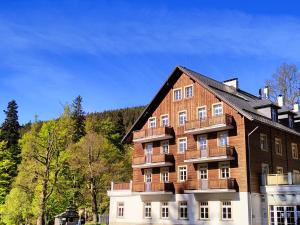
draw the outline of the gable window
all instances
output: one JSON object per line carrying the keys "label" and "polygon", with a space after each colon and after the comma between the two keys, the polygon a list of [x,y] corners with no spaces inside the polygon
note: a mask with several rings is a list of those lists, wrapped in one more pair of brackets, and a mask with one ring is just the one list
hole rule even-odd
{"label": "gable window", "polygon": [[267,135],[263,133],[260,133],[260,146],[261,150],[266,151],[268,151],[268,148]]}
{"label": "gable window", "polygon": [[185,166],[179,166],[178,169],[178,178],[180,179],[177,179],[181,182],[183,182],[187,180],[187,167]]}
{"label": "gable window", "polygon": [[161,168],[161,174],[160,172],[161,178],[161,182],[165,183],[168,182],[169,182],[169,169],[167,168]]}
{"label": "gable window", "polygon": [[150,169],[146,169],[144,173],[144,177],[145,183],[151,183],[152,181],[152,170]]}
{"label": "gable window", "polygon": [[193,86],[189,86],[185,87],[185,98],[191,98],[193,95]]}
{"label": "gable window", "polygon": [[124,217],[124,202],[118,202],[117,205],[117,217]]}
{"label": "gable window", "polygon": [[296,143],[292,143],[291,145],[292,151],[292,158],[294,159],[298,159],[298,147]]}
{"label": "gable window", "polygon": [[198,111],[197,115],[199,120],[205,120],[207,116],[207,114],[206,107],[204,106],[202,107],[200,107],[196,110]]}
{"label": "gable window", "polygon": [[277,155],[282,155],[282,142],[280,138],[275,138],[275,151]]}
{"label": "gable window", "polygon": [[186,111],[181,111],[183,112],[179,112],[178,117],[179,115],[178,122],[179,126],[180,126],[184,125],[187,120],[187,118]]}
{"label": "gable window", "polygon": [[174,89],[173,94],[173,100],[176,101],[183,99],[182,98],[182,92],[181,88],[177,89]]}
{"label": "gable window", "polygon": [[227,202],[222,202],[222,220],[228,220],[232,219],[232,213],[231,202],[229,201],[225,201]]}
{"label": "gable window", "polygon": [[164,154],[169,154],[169,141],[168,140],[166,141],[162,141],[161,144],[161,153]]}
{"label": "gable window", "polygon": [[151,117],[150,119],[149,117],[148,126],[150,128],[155,128],[156,126],[156,117]]}
{"label": "gable window", "polygon": [[205,220],[209,218],[209,212],[208,203],[207,201],[205,202],[200,202],[199,205],[199,219],[201,220]]}
{"label": "gable window", "polygon": [[213,116],[221,116],[223,113],[223,107],[222,103],[216,103],[218,104],[213,104]]}
{"label": "gable window", "polygon": [[145,202],[144,205],[144,217],[147,218],[151,218],[151,202]]}
{"label": "gable window", "polygon": [[187,138],[179,138],[178,141],[178,152],[181,153],[185,153],[187,149]]}
{"label": "gable window", "polygon": [[169,126],[169,116],[167,115],[162,115],[161,118],[161,127],[165,127]]}
{"label": "gable window", "polygon": [[179,202],[179,219],[188,219],[188,206],[186,201],[181,201],[183,202]]}
{"label": "gable window", "polygon": [[168,202],[165,202],[161,203],[161,218],[164,219],[168,219],[169,217],[169,209]]}
{"label": "gable window", "polygon": [[201,150],[207,150],[207,136],[205,135],[200,135],[202,136],[198,136],[198,141],[200,151]]}
{"label": "gable window", "polygon": [[199,170],[199,179],[203,180],[207,180],[208,178],[208,172],[207,165],[200,165],[198,166]]}
{"label": "gable window", "polygon": [[221,179],[225,179],[230,177],[230,166],[228,162],[221,162],[223,163],[219,163],[220,177]]}
{"label": "gable window", "polygon": [[221,132],[219,133],[218,134],[218,146],[221,147],[226,147],[228,144],[228,132]]}

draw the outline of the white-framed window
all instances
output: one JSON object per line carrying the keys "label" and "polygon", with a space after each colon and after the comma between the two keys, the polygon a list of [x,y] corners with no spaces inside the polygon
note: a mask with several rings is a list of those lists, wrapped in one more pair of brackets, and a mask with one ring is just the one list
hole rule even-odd
{"label": "white-framed window", "polygon": [[145,155],[151,155],[153,152],[153,144],[151,143],[146,143],[145,146]]}
{"label": "white-framed window", "polygon": [[179,202],[179,219],[188,219],[188,206],[187,201],[183,201]]}
{"label": "white-framed window", "polygon": [[208,145],[207,140],[207,136],[205,135],[199,135],[198,138],[198,145],[200,150],[207,150]]}
{"label": "white-framed window", "polygon": [[275,151],[277,155],[282,155],[282,142],[280,138],[275,138]]}
{"label": "white-framed window", "polygon": [[164,154],[169,154],[169,141],[167,140],[165,141],[161,141],[161,153]]}
{"label": "white-framed window", "polygon": [[221,162],[220,164],[219,162],[220,177],[221,179],[225,179],[230,177],[230,164],[227,162]]}
{"label": "white-framed window", "polygon": [[203,180],[207,180],[208,178],[208,168],[206,164],[202,165],[204,164],[200,164],[198,165],[199,175],[199,179]]}
{"label": "white-framed window", "polygon": [[204,202],[199,202],[199,219],[201,220],[205,220],[209,219],[209,209],[208,202],[206,201]]}
{"label": "white-framed window", "polygon": [[173,92],[173,99],[174,101],[178,101],[182,99],[182,89],[180,88],[176,89],[174,89]]}
{"label": "white-framed window", "polygon": [[152,206],[151,208],[151,202],[145,202],[144,205],[144,218],[151,218],[152,214],[151,216],[151,210]]}
{"label": "white-framed window", "polygon": [[222,208],[221,206],[222,216],[222,220],[231,220],[232,218],[232,213],[231,202],[229,201],[225,201],[223,202],[222,203]]}
{"label": "white-framed window", "polygon": [[292,154],[292,158],[294,159],[298,159],[299,155],[298,157],[298,147],[297,143],[291,143]]}
{"label": "white-framed window", "polygon": [[218,135],[218,146],[221,147],[226,147],[229,143],[228,132],[219,132]]}
{"label": "white-framed window", "polygon": [[284,173],[283,168],[284,167],[277,166],[276,169],[276,173],[279,174],[283,174]]}
{"label": "white-framed window", "polygon": [[117,202],[117,217],[122,217],[120,218],[124,217],[124,202]]}
{"label": "white-framed window", "polygon": [[193,97],[193,86],[191,85],[192,86],[187,86],[183,89],[185,89],[185,98],[189,98]]}
{"label": "white-framed window", "polygon": [[169,182],[169,169],[168,167],[164,167],[160,169],[160,174],[161,182],[165,183]]}
{"label": "white-framed window", "polygon": [[261,150],[266,151],[268,151],[268,146],[267,135],[263,133],[260,133],[260,146]]}
{"label": "white-framed window", "polygon": [[144,172],[144,179],[145,183],[151,183],[152,181],[152,170],[150,169],[145,169]]}
{"label": "white-framed window", "polygon": [[185,153],[187,149],[187,138],[185,137],[183,138],[178,138],[178,152],[181,153]]}
{"label": "white-framed window", "polygon": [[164,219],[168,219],[169,217],[169,209],[168,202],[162,202],[161,205],[161,218]]}
{"label": "white-framed window", "polygon": [[156,128],[156,117],[151,117],[150,119],[149,117],[148,123],[148,127],[151,128]]}
{"label": "white-framed window", "polygon": [[179,126],[180,126],[184,125],[187,120],[187,112],[186,111],[182,111],[178,113],[178,122]]}
{"label": "white-framed window", "polygon": [[206,106],[200,106],[202,107],[198,107],[197,110],[197,116],[198,120],[205,120],[207,116],[207,113]]}
{"label": "white-framed window", "polygon": [[217,103],[212,105],[213,111],[212,109],[213,113],[213,116],[219,116],[223,115],[223,104],[221,103]]}
{"label": "white-framed window", "polygon": [[183,182],[187,180],[187,166],[178,166],[178,178],[179,182]]}
{"label": "white-framed window", "polygon": [[169,116],[167,115],[162,115],[161,118],[161,127],[165,127],[169,126]]}
{"label": "white-framed window", "polygon": [[262,170],[262,174],[265,175],[269,174],[269,165],[265,163],[262,163],[261,166]]}

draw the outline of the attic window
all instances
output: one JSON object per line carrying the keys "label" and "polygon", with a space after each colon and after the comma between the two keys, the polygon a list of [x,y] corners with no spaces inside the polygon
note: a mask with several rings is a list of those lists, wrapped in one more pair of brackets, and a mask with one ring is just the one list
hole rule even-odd
{"label": "attic window", "polygon": [[181,88],[177,89],[174,89],[173,94],[173,99],[174,101],[178,101],[182,99],[182,92]]}
{"label": "attic window", "polygon": [[278,116],[277,109],[273,108],[271,110],[271,115],[273,123],[274,122],[278,122]]}
{"label": "attic window", "polygon": [[185,87],[185,98],[191,98],[193,95],[193,86],[189,86]]}

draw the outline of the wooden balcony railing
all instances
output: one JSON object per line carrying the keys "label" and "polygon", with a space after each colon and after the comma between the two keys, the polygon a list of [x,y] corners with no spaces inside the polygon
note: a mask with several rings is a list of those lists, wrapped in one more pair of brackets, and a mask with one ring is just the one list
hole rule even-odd
{"label": "wooden balcony railing", "polygon": [[132,188],[132,182],[130,181],[131,182],[117,183],[111,182],[111,191],[116,191],[127,190],[131,190]]}
{"label": "wooden balcony railing", "polygon": [[148,155],[133,157],[132,162],[133,166],[134,165],[148,164],[155,163],[172,162],[173,160],[173,156],[170,154],[148,154]]}
{"label": "wooden balcony railing", "polygon": [[212,126],[220,125],[231,126],[233,125],[233,119],[231,115],[227,114],[223,114],[223,115],[207,118],[203,120],[197,120],[187,121],[185,124],[185,131],[189,131],[197,129],[201,129],[208,128]]}
{"label": "wooden balcony railing", "polygon": [[153,139],[157,138],[161,139],[166,138],[171,138],[173,135],[173,128],[171,127],[158,127],[156,128],[150,128],[137,131],[133,132],[133,141],[135,141],[147,139]]}
{"label": "wooden balcony railing", "polygon": [[229,178],[225,179],[212,179],[208,180],[208,188],[211,189],[235,189],[235,179],[233,178]]}
{"label": "wooden balcony railing", "polygon": [[173,184],[174,183],[149,183],[140,182],[136,183],[133,183],[133,192],[173,192],[174,189]]}
{"label": "wooden balcony railing", "polygon": [[191,150],[187,150],[185,153],[185,160],[197,159],[204,158],[214,157],[227,156],[233,156],[234,151],[234,147],[232,146],[227,146],[225,147],[207,148],[207,150],[194,150],[196,149]]}

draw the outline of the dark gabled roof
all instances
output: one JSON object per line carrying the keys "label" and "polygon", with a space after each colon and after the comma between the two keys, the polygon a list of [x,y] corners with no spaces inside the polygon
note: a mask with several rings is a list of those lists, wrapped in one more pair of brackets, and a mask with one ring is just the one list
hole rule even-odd
{"label": "dark gabled roof", "polygon": [[285,114],[292,114],[296,115],[298,114],[293,111],[293,110],[286,106],[282,106],[278,111],[279,116],[280,115]]}
{"label": "dark gabled roof", "polygon": [[279,108],[278,105],[267,99],[263,100],[251,94],[239,89],[232,87],[201,74],[182,66],[177,66],[155,96],[150,103],[144,110],[140,116],[135,122],[129,131],[125,136],[122,141],[124,142],[128,140],[132,136],[132,132],[141,128],[143,124],[147,121],[149,115],[154,111],[155,105],[163,99],[169,90],[181,75],[183,73],[190,77],[194,81],[198,83],[207,89],[221,100],[229,105],[242,115],[251,121],[255,120],[265,124],[270,125],[277,128],[300,136],[300,133],[279,123],[275,122],[268,118],[260,114],[256,109],[259,108],[269,106],[273,106]]}

